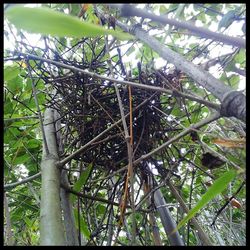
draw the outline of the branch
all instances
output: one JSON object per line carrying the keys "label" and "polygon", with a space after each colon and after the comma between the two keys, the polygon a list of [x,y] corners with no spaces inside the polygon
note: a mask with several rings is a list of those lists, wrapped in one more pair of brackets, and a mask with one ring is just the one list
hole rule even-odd
{"label": "branch", "polygon": [[49,155],[49,151],[47,143],[47,140],[45,135],[44,126],[42,118],[41,110],[40,109],[38,100],[37,96],[37,92],[34,82],[34,78],[32,76],[31,71],[31,67],[29,63],[28,64],[28,60],[26,60],[26,64],[28,65],[28,69],[29,77],[31,78],[32,84],[32,89],[34,97],[35,103],[37,108],[38,114],[39,119],[42,133],[42,135],[44,143],[44,148],[47,155]]}
{"label": "branch", "polygon": [[41,176],[41,172],[38,173],[32,176],[28,177],[27,178],[17,182],[4,185],[4,190],[9,190],[15,188],[17,186],[24,184],[33,180]]}
{"label": "branch", "polygon": [[[124,217],[124,213],[126,209],[127,198],[128,192],[128,181],[130,184],[131,191],[130,194],[131,198],[132,216],[132,233],[131,246],[136,245],[136,223],[135,212],[134,191],[134,180],[133,161],[132,156],[133,158],[132,139],[133,141],[132,133],[129,134],[129,133],[124,112],[124,107],[122,103],[121,97],[116,83],[114,81],[114,85],[116,93],[122,121],[124,131],[127,148],[128,156],[128,163],[129,161],[128,168],[126,182],[125,181],[124,195],[123,199],[121,202],[122,206],[121,207],[120,219],[120,223],[123,223]],[[114,77],[113,68],[111,59],[110,57],[110,53],[107,41],[107,36],[105,40],[106,50],[108,54],[108,63],[112,77],[113,79]],[[131,132],[132,130],[132,103],[131,90],[129,85],[129,87],[130,113],[130,120]]]}
{"label": "branch", "polygon": [[15,245],[15,241],[13,235],[13,233],[11,229],[11,222],[10,211],[8,203],[8,199],[7,198],[6,193],[4,193],[4,204],[5,216],[6,224],[5,229],[6,231],[4,235],[6,239],[7,246]]}
{"label": "branch", "polygon": [[66,185],[61,183],[61,187],[65,189],[66,191],[83,198],[92,199],[90,200],[98,201],[108,204],[115,206],[119,206],[121,204],[111,201],[112,200],[107,200],[103,198],[95,196],[96,197],[94,197],[90,195],[84,194],[76,191],[70,188]]}
{"label": "branch", "polygon": [[241,48],[245,48],[246,46],[246,41],[243,39],[235,37],[231,37],[223,34],[221,33],[213,32],[205,28],[201,27],[197,27],[192,23],[186,21],[184,22],[178,21],[174,19],[170,19],[164,16],[158,16],[141,9],[135,8],[134,6],[127,4],[117,5],[118,4],[111,6],[120,8],[122,17],[123,16],[137,16],[145,18],[148,18],[154,21],[159,22],[163,24],[167,24],[172,25],[178,28],[186,29],[192,32],[198,36],[203,38],[216,40],[223,43],[235,46]]}
{"label": "branch", "polygon": [[218,112],[214,112],[216,113],[213,113],[208,117],[205,119],[187,128],[177,135],[171,139],[164,143],[160,146],[153,150],[147,154],[143,155],[134,162],[133,164],[138,164],[142,161],[147,159],[156,153],[160,152],[160,151],[168,146],[182,137],[186,135],[192,131],[193,129],[197,129],[211,122],[220,118],[220,114]]}
{"label": "branch", "polygon": [[8,122],[20,120],[29,119],[39,119],[39,116],[23,116],[25,117],[20,117],[10,118],[6,118],[5,117],[4,122]]}
{"label": "branch", "polygon": [[[99,201],[107,204],[119,207],[120,205],[120,204],[111,200],[107,200],[103,198],[95,196],[96,197],[94,197],[90,195],[84,194],[76,191],[70,188],[66,185],[61,183],[61,187],[66,190],[66,191],[71,193],[77,196],[88,199],[95,201]],[[150,210],[146,209],[138,209],[138,211],[147,212],[151,211]],[[132,207],[128,205],[127,207],[130,208]]]}
{"label": "branch", "polygon": [[62,218],[62,214],[60,200],[60,169],[56,167],[56,163],[59,159],[58,154],[58,148],[56,138],[56,132],[54,124],[55,120],[54,109],[47,108],[44,113],[44,128],[45,136],[47,143],[49,155],[45,149],[45,141],[43,144],[43,154],[41,163],[42,177],[41,189],[40,222],[40,245],[65,245],[65,241],[64,228]]}

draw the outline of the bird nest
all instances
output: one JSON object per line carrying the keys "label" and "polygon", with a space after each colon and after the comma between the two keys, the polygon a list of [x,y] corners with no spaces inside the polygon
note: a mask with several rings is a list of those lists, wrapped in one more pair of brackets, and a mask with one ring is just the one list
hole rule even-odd
{"label": "bird nest", "polygon": [[[80,73],[61,73],[56,77],[47,76],[44,80],[51,85],[56,92],[50,95],[47,106],[54,108],[59,112],[64,129],[63,134],[65,149],[64,156],[73,152],[90,141],[112,125],[121,119],[121,114],[116,93],[113,82],[96,78]],[[175,103],[173,98],[162,93],[146,89],[132,87],[132,94],[130,98],[127,85],[118,85],[119,91],[129,131],[130,129],[130,112],[129,105],[131,100],[133,108],[132,116],[133,142],[133,158],[136,159],[149,152],[168,139],[168,134],[177,130],[166,119],[167,114],[161,113],[162,108],[171,110],[171,108]],[[96,167],[115,169],[119,166],[125,166],[128,162],[128,154],[124,131],[121,121],[110,130],[100,139],[93,143],[83,152],[75,157],[76,160],[86,163],[94,162]],[[139,74],[130,77],[129,81],[144,83],[148,85],[164,87],[164,83],[158,74],[164,74],[162,70],[155,72],[139,72]],[[175,76],[172,74],[164,76],[170,80]],[[157,161],[151,157],[148,161],[152,161],[157,165]]]}

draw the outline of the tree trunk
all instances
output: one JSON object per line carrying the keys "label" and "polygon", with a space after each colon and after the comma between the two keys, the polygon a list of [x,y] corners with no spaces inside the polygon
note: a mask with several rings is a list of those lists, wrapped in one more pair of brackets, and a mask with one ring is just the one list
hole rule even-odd
{"label": "tree trunk", "polygon": [[[43,155],[41,164],[42,174],[41,206],[40,217],[40,245],[65,245],[64,230],[62,219],[61,209],[60,202],[60,170],[56,167],[56,163],[59,159],[58,158],[58,153],[56,141],[56,136],[54,122],[54,110],[50,109],[46,109],[44,116],[44,130],[46,139],[43,143]],[[47,153],[46,147],[49,151]]]}

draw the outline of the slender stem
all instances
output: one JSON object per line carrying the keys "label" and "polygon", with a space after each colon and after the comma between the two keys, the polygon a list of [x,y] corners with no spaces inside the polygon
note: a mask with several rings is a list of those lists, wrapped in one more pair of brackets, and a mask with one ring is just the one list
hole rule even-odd
{"label": "slender stem", "polygon": [[[120,205],[120,204],[111,200],[107,200],[101,197],[88,195],[80,192],[78,192],[72,189],[66,185],[62,183],[59,185],[68,192],[73,194],[79,197],[85,198],[88,199],[95,201],[99,201],[107,204],[119,207]],[[145,212],[149,212],[149,210],[144,209],[140,209],[138,208],[139,211]],[[129,206],[128,204],[128,208],[132,208]]]}
{"label": "slender stem", "polygon": [[210,116],[203,120],[193,125],[192,125],[184,130],[176,136],[164,143],[160,146],[153,150],[147,154],[143,155],[134,162],[134,164],[138,164],[143,160],[147,159],[153,155],[153,154],[157,153],[171,144],[176,141],[190,132],[194,129],[197,129],[211,122],[220,118],[220,114],[217,112],[213,113]]}
{"label": "slender stem", "polygon": [[[107,115],[112,121],[114,123],[115,122],[113,118],[112,117],[104,107],[100,104],[98,100],[97,101],[93,95],[91,95],[91,97],[98,105],[98,106],[102,107],[101,108]],[[117,126],[117,127],[120,131],[123,135],[123,133],[121,129],[120,126]]]}
{"label": "slender stem", "polygon": [[7,245],[9,246],[14,245],[13,231],[12,233],[11,228],[11,222],[10,211],[8,203],[8,199],[7,198],[6,193],[4,193],[4,203],[5,217],[6,223],[5,230],[6,232],[4,236],[5,236]]}
{"label": "slender stem", "polygon": [[29,75],[32,81],[32,88],[34,96],[35,102],[37,109],[40,123],[42,134],[43,139],[44,143],[44,147],[45,149],[46,155],[49,155],[49,151],[47,142],[45,134],[43,122],[41,112],[39,105],[38,99],[37,96],[36,88],[34,83],[34,79],[32,77],[30,66],[28,62],[28,58],[26,61],[27,66],[28,64],[28,69]]}

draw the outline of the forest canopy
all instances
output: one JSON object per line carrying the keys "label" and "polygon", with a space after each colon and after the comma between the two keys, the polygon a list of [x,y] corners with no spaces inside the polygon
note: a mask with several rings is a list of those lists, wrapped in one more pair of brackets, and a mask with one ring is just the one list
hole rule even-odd
{"label": "forest canopy", "polygon": [[195,246],[206,245],[246,245],[245,211],[246,205],[245,189],[246,125],[245,67],[246,60],[245,27],[246,4],[173,4],[4,4],[4,206],[4,245],[95,245],[99,246],[158,245],[170,246],[175,245]]}

